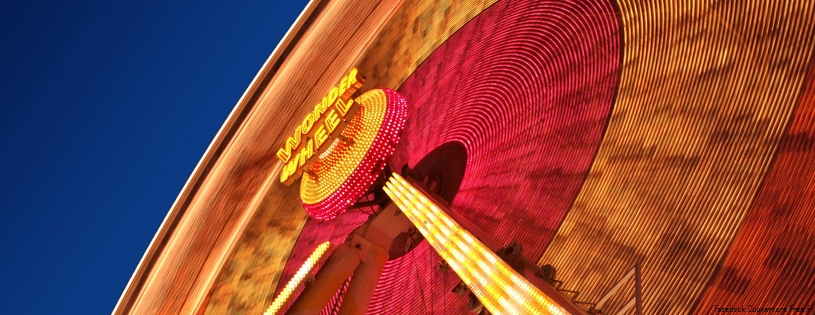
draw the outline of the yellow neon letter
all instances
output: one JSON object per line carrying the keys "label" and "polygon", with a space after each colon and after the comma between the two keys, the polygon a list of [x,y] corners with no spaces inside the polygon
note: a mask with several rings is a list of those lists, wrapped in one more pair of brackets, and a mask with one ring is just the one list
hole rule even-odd
{"label": "yellow neon letter", "polygon": [[294,173],[297,167],[297,157],[295,157],[295,158],[284,165],[281,171],[281,182],[283,183],[287,181]]}
{"label": "yellow neon letter", "polygon": [[354,101],[353,99],[349,99],[347,102],[343,102],[340,98],[340,100],[338,100],[335,106],[335,107],[341,116],[345,117],[348,111],[351,107],[353,105]]}
{"label": "yellow neon letter", "polygon": [[314,123],[317,118],[318,117],[315,117],[314,113],[309,113],[303,121],[301,125],[301,130],[302,134],[307,134],[313,127]]}
{"label": "yellow neon letter", "polygon": [[325,140],[327,140],[328,136],[325,129],[324,125],[321,125],[317,127],[317,128],[314,135],[315,144],[315,148],[319,148],[324,144]]}
{"label": "yellow neon letter", "polygon": [[290,175],[288,173],[288,164],[285,164],[282,169],[280,173],[280,181],[281,183],[285,183],[287,179],[288,179]]}
{"label": "yellow neon letter", "polygon": [[323,105],[323,102],[316,103],[314,111],[312,113],[315,117],[319,117],[314,121],[319,120],[319,118],[325,111],[327,107]]}
{"label": "yellow neon letter", "polygon": [[328,94],[328,96],[329,104],[335,103],[333,102],[336,101],[339,95],[339,90],[337,87],[333,87]]}
{"label": "yellow neon letter", "polygon": [[344,77],[343,77],[339,85],[339,91],[346,91],[350,85],[349,78],[348,76]]}
{"label": "yellow neon letter", "polygon": [[352,68],[348,76],[347,77],[347,85],[346,89],[349,88],[354,85],[358,82],[357,77],[358,71],[356,68]]}
{"label": "yellow neon letter", "polygon": [[301,150],[298,156],[299,156],[298,163],[298,167],[305,165],[305,162],[312,156],[314,152],[313,148],[314,142],[313,140],[308,140],[307,144]]}
{"label": "yellow neon letter", "polygon": [[284,163],[288,161],[290,157],[291,149],[288,150],[288,153],[285,149],[281,148],[282,149],[279,149],[277,153],[277,157]]}
{"label": "yellow neon letter", "polygon": [[338,116],[336,110],[331,109],[329,110],[327,116],[326,114],[325,125],[328,133],[332,133],[336,128],[339,125],[340,121]]}
{"label": "yellow neon letter", "polygon": [[290,158],[292,150],[298,147],[300,143],[301,139],[301,126],[297,126],[295,130],[294,135],[286,140],[284,147],[280,149],[277,153],[278,158],[282,161],[287,163]]}

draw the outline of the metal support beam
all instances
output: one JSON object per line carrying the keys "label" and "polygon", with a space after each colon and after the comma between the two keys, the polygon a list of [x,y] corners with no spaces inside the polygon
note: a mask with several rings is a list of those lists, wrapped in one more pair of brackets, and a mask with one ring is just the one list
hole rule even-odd
{"label": "metal support beam", "polygon": [[[315,277],[315,281],[306,287],[286,314],[307,315],[318,315],[346,280],[351,277],[350,283],[340,307],[339,314],[365,314],[385,264],[391,255],[405,253],[404,238],[409,237],[413,224],[399,209],[396,205],[390,204],[372,216],[369,221],[355,230],[347,242],[339,246]],[[394,244],[394,239],[402,238],[402,243]]]}
{"label": "metal support beam", "polygon": [[630,281],[633,276],[634,279],[634,288],[635,290],[634,295],[616,314],[623,314],[632,308],[635,308],[635,315],[642,315],[642,289],[640,264],[636,263],[623,278],[622,278],[592,307],[592,311],[597,311],[602,310],[611,297],[615,296],[622,287]]}
{"label": "metal support beam", "polygon": [[351,242],[356,245],[359,244],[361,248],[358,250],[362,258],[362,263],[358,266],[354,272],[347,290],[344,297],[338,315],[361,315],[366,313],[368,306],[373,295],[385,264],[389,257],[388,252],[360,237],[355,236]]}
{"label": "metal support beam", "polygon": [[634,275],[636,271],[633,267],[623,278],[616,283],[614,287],[606,293],[594,307],[595,309],[600,310],[604,307],[606,302],[619,291],[619,289],[631,279]]}

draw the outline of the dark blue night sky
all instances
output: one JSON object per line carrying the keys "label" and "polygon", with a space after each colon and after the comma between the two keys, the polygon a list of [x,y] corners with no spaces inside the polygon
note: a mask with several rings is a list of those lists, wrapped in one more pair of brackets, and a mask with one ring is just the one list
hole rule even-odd
{"label": "dark blue night sky", "polygon": [[1,239],[0,266],[3,272],[0,314],[103,314],[110,313],[159,225],[206,148],[251,80],[304,7],[307,1],[250,1],[241,3],[205,1],[154,1],[110,2],[80,0],[56,2],[20,1],[0,4],[0,150]]}

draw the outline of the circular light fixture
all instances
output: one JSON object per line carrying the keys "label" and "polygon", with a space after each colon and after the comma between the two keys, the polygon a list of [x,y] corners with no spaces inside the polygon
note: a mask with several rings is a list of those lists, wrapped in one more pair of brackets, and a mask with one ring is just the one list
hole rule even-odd
{"label": "circular light fixture", "polygon": [[309,173],[304,175],[301,181],[300,197],[305,211],[313,218],[319,220],[329,220],[344,212],[365,194],[385,167],[387,161],[394,152],[406,119],[406,103],[404,97],[394,90],[383,88],[369,91],[355,100],[360,106],[360,110],[351,120],[342,135],[320,159],[312,165]]}

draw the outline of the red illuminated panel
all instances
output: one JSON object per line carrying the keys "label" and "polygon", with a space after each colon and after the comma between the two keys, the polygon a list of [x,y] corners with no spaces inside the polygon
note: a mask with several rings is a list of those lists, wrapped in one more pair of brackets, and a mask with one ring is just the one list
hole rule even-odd
{"label": "red illuminated panel", "polygon": [[413,166],[436,147],[448,142],[461,142],[466,148],[468,157],[466,171],[457,196],[451,207],[501,242],[516,240],[523,242],[525,255],[534,259],[540,256],[572,202],[586,175],[598,147],[611,109],[620,68],[620,33],[612,4],[604,1],[502,1],[485,11],[461,29],[427,59],[399,89],[408,101],[410,115],[402,142],[392,160],[394,170],[406,163]]}
{"label": "red illuminated panel", "polygon": [[[392,169],[398,169],[407,162],[412,167],[437,147],[452,141],[462,142],[467,151],[465,178],[451,209],[463,214],[501,242],[520,241],[524,246],[524,256],[534,260],[539,257],[577,194],[599,145],[611,108],[619,77],[621,49],[619,24],[612,3],[605,1],[501,1],[484,11],[459,30],[424,61],[398,90],[407,100],[409,118],[399,144],[391,160]],[[450,291],[460,280],[453,271],[439,272],[439,262],[443,260],[425,241],[408,253],[386,264],[369,308],[369,314],[467,314],[467,296],[458,296]],[[352,231],[365,217],[358,212],[341,214],[336,220],[325,222],[310,219],[305,225],[281,278],[281,283],[289,279],[308,254],[300,254],[331,236],[337,238]],[[352,216],[354,224],[343,226]]]}
{"label": "red illuminated panel", "polygon": [[422,242],[410,252],[401,257],[387,262],[377,286],[376,293],[372,298],[367,314],[470,314],[465,306],[466,298],[460,297],[450,291],[461,281],[452,269],[444,273],[439,272],[439,262],[444,261],[427,242]]}
{"label": "red illuminated panel", "polygon": [[[501,1],[481,13],[440,46],[398,89],[407,99],[409,116],[403,138],[391,162],[394,170],[405,164],[414,166],[434,149],[448,142],[459,142],[467,148],[466,171],[459,190],[450,207],[504,244],[517,239],[524,247],[523,255],[533,260],[538,259],[559,226],[583,182],[598,148],[609,116],[619,77],[621,54],[619,22],[612,4],[607,1]],[[423,244],[412,252],[386,266],[369,310],[369,314],[467,314],[466,298],[449,292],[458,280],[449,270],[445,275],[438,271],[439,256]]]}
{"label": "red illuminated panel", "polygon": [[815,308],[815,221],[815,64],[813,64],[799,104],[794,113],[788,130],[781,140],[775,161],[745,220],[718,272],[695,308],[695,314],[706,314],[715,313],[714,308],[744,307],[746,314],[751,308],[766,307],[801,307],[806,310],[802,312],[787,309],[789,313],[815,313],[810,307]]}
{"label": "red illuminated panel", "polygon": [[348,141],[337,140],[327,154],[314,164],[311,169],[317,176],[304,175],[301,181],[301,198],[305,211],[312,217],[319,220],[329,220],[334,218],[362,197],[383,170],[389,157],[393,154],[406,118],[405,99],[395,91],[388,89],[374,89],[357,98],[361,108],[348,125],[343,135]]}
{"label": "red illuminated panel", "polygon": [[350,284],[351,276],[341,286],[337,291],[333,297],[328,301],[324,307],[320,312],[320,315],[334,315],[339,314],[339,309],[343,301],[348,288]]}
{"label": "red illuminated panel", "polygon": [[[364,212],[357,211],[340,214],[336,219],[329,221],[321,221],[310,218],[307,220],[281,274],[281,279],[273,296],[277,296],[282,290],[286,282],[293,277],[297,270],[309,256],[310,250],[314,248],[322,242],[329,241],[334,244],[342,244],[350,233],[364,223],[368,217]],[[294,293],[289,301],[282,309],[286,310],[301,292],[303,288],[299,288]],[[367,213],[375,209],[365,209]]]}

